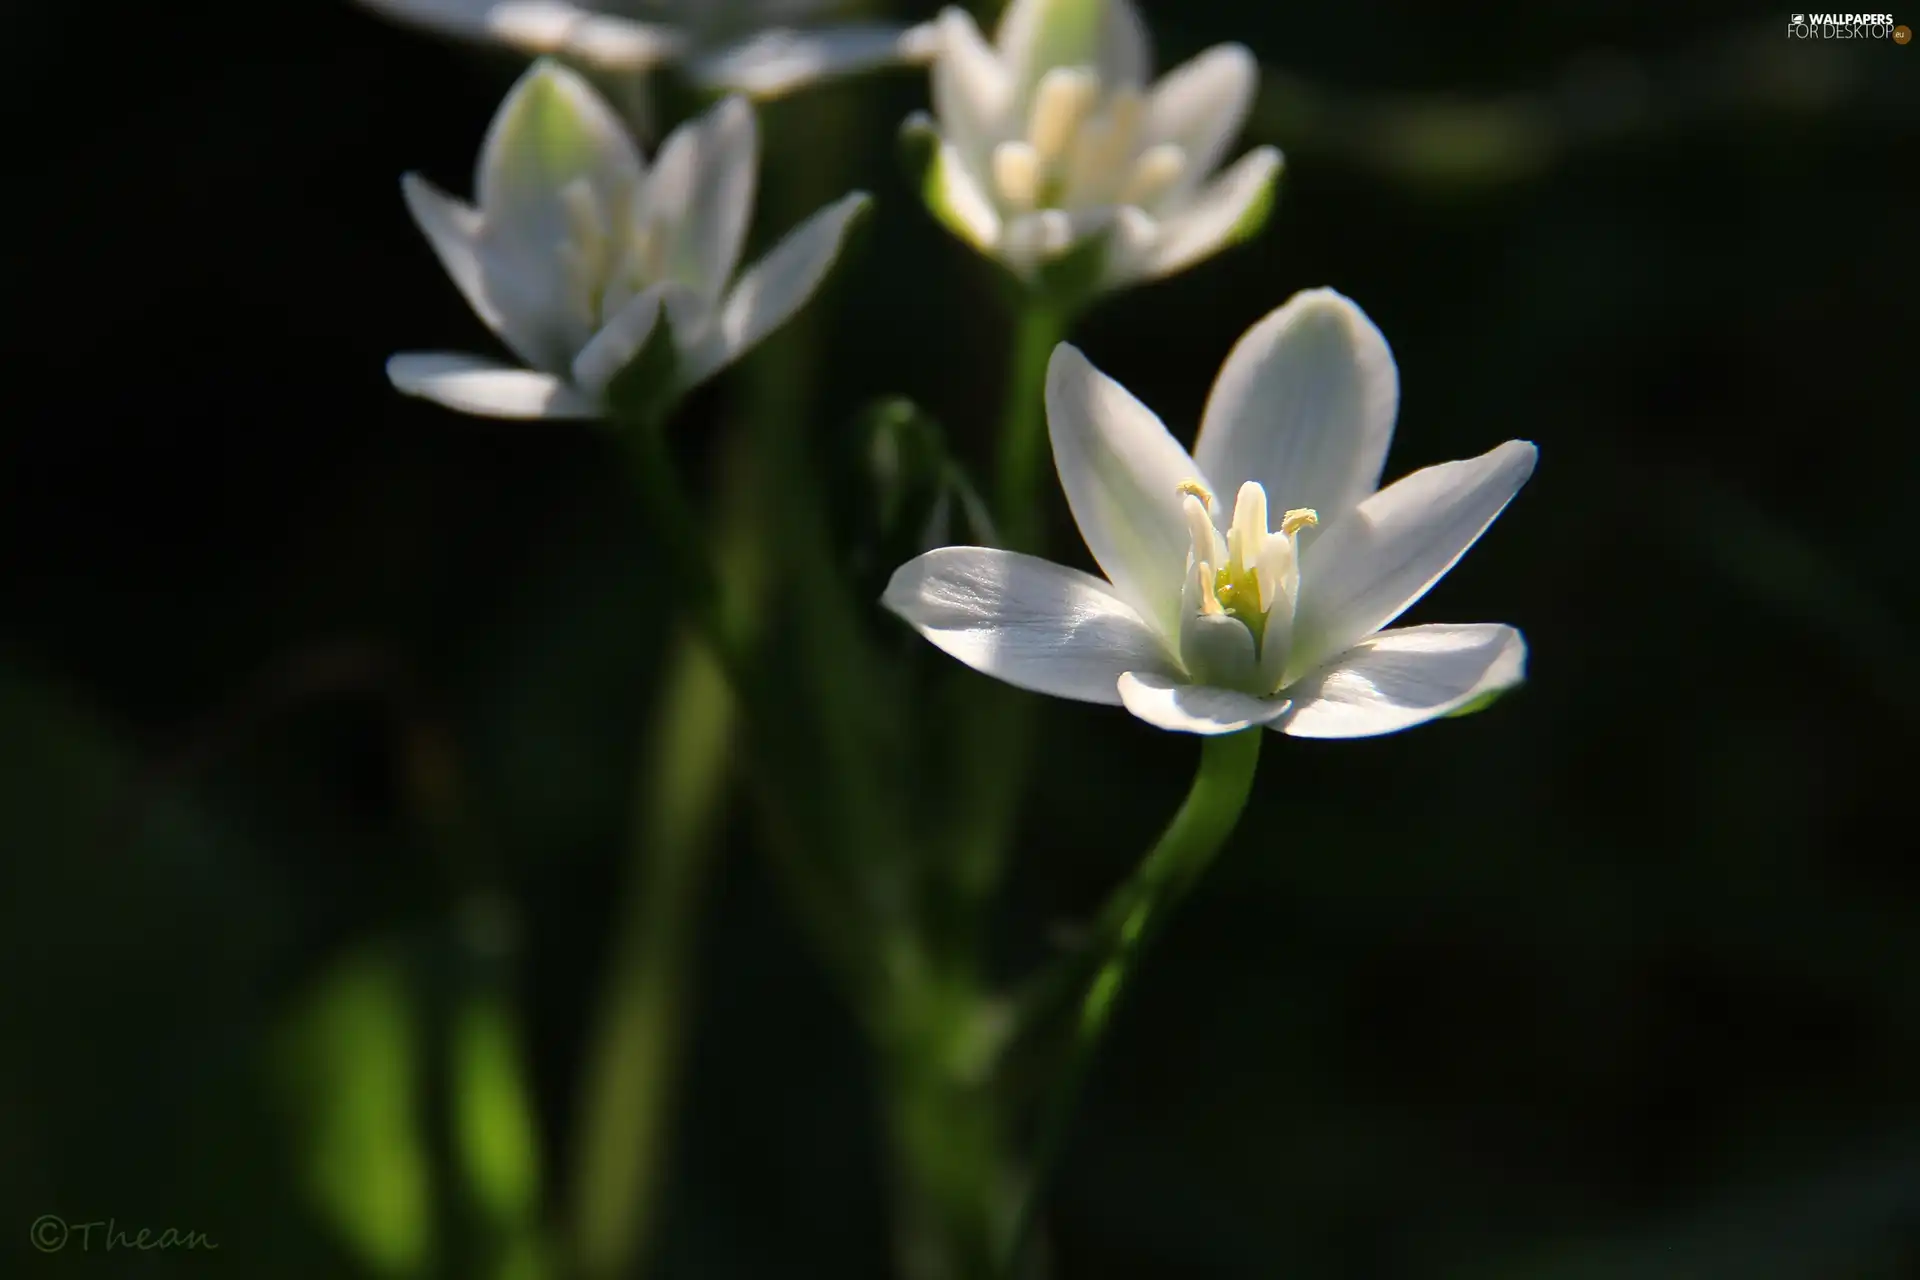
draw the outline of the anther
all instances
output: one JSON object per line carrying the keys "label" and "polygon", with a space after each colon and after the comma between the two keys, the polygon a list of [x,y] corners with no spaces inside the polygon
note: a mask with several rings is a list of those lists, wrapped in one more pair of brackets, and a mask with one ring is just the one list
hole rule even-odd
{"label": "anther", "polygon": [[1028,139],[1042,166],[1052,165],[1067,151],[1098,100],[1099,86],[1097,77],[1083,68],[1053,68],[1044,75],[1037,86],[1029,122]]}
{"label": "anther", "polygon": [[995,147],[991,159],[993,179],[998,193],[1009,205],[1023,209],[1033,208],[1038,196],[1041,180],[1041,165],[1035,147],[1021,142],[1005,142]]}

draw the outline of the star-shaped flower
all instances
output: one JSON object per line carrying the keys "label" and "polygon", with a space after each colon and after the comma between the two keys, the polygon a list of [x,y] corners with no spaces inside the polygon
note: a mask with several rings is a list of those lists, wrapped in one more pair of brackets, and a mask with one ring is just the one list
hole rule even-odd
{"label": "star-shaped flower", "polygon": [[1389,626],[1454,565],[1532,474],[1537,452],[1531,443],[1510,440],[1478,458],[1428,467],[1377,490],[1398,409],[1397,373],[1385,339],[1354,304],[1331,290],[1300,293],[1249,331],[1230,354],[1213,388],[1192,457],[1149,410],[1067,344],[1054,350],[1046,403],[1055,462],[1073,514],[1105,579],[1012,551],[953,546],[922,555],[896,571],[882,602],[937,646],[981,672],[1026,689],[1082,701],[1118,704],[1163,729],[1217,735],[1261,724],[1302,737],[1359,737],[1388,733],[1476,706],[1524,678],[1526,648],[1518,631],[1504,624]]}
{"label": "star-shaped flower", "polygon": [[923,190],[934,213],[956,234],[1028,282],[1086,251],[1094,255],[1071,287],[1089,294],[1180,271],[1253,233],[1263,223],[1282,160],[1273,147],[1257,148],[1215,177],[1251,108],[1258,80],[1258,64],[1246,48],[1232,43],[1211,48],[1154,82],[1150,38],[1130,0],[1011,0],[990,46],[966,12],[950,7],[938,19],[939,42],[931,73],[934,116],[909,119],[908,134],[922,142]]}
{"label": "star-shaped flower", "polygon": [[869,197],[856,191],[812,216],[737,280],[733,279],[753,204],[759,145],[753,113],[744,99],[731,97],[670,135],[649,167],[611,109],[578,74],[551,60],[540,60],[512,88],[486,135],[475,180],[477,207],[460,203],[413,174],[402,184],[408,207],[446,270],[478,315],[526,365],[522,369],[468,354],[402,354],[389,361],[388,373],[398,389],[477,415],[512,418],[609,416],[611,385],[653,342],[671,354],[649,396],[672,397],[711,376],[790,318],[817,289],[840,251],[844,234]]}

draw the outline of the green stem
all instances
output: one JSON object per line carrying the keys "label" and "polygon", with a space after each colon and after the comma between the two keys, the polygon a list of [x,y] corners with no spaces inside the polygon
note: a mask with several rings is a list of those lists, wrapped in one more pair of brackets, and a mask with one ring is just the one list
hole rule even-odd
{"label": "green stem", "polygon": [[[760,621],[770,607],[788,615],[788,629],[799,631],[801,677],[831,665],[815,654],[847,657],[794,622],[816,616],[832,587],[817,570],[810,582],[787,561],[816,534],[795,472],[805,468],[789,452],[790,424],[760,405],[732,470],[737,477],[722,529],[741,541],[724,549],[724,562],[716,562],[657,425],[640,421],[626,428],[644,506],[666,561],[665,577],[698,635],[711,649],[738,704],[753,718],[748,739],[755,793],[768,815],[771,849],[805,923],[851,994],[863,988],[858,937],[850,933],[843,888],[830,882],[831,869],[808,856],[873,848],[880,825],[860,802],[866,771],[854,766],[858,744],[851,741],[831,690],[811,700],[795,687],[794,671],[776,664],[760,644]],[[767,578],[788,582],[787,593],[775,592]]]}
{"label": "green stem", "polygon": [[662,423],[641,421],[621,424],[619,430],[632,460],[633,473],[641,491],[641,505],[663,557],[663,578],[703,638],[709,643],[737,693],[746,696],[755,679],[750,601],[740,592],[729,589],[737,579],[716,565],[707,522],[695,509],[669,452]]}
{"label": "green stem", "polygon": [[[959,790],[964,799],[963,815],[957,827],[956,878],[964,898],[982,900],[997,883],[1012,836],[1032,748],[1035,712],[1032,696],[1005,688],[975,688],[976,677],[961,675],[967,686],[960,712],[963,752]],[[993,511],[1002,547],[1031,554],[1043,549],[1045,524],[1042,491],[1049,451],[1045,410],[1045,379],[1052,352],[1065,335],[1069,318],[1060,310],[1033,301],[1017,320],[997,447]]]}
{"label": "green stem", "polygon": [[[820,371],[831,367],[829,297],[814,299],[804,318],[773,335],[753,354],[743,384],[755,463],[765,475],[761,517],[781,634],[767,688],[754,699],[754,711],[776,757],[768,783],[784,788],[792,828],[770,842],[800,909],[816,918],[837,914],[838,926],[814,929],[814,940],[840,979],[851,1006],[870,1025],[877,1017],[879,926],[885,923],[892,896],[880,883],[912,857],[903,851],[904,827],[896,788],[887,784],[888,735],[899,723],[864,625],[877,606],[849,591],[832,537],[827,494],[812,450],[820,435],[795,429],[821,401]],[[799,96],[764,114],[768,222],[792,226],[843,190],[854,118],[847,102],[831,94]]]}
{"label": "green stem", "polygon": [[[901,1186],[898,1229],[900,1263],[909,1280],[982,1280],[995,1274],[1011,1220],[1016,1183],[1007,1153],[1007,1134],[997,1095],[968,1064],[976,1055],[955,1049],[977,1038],[993,1004],[981,987],[981,910],[1000,878],[1018,809],[1035,724],[1031,697],[1016,691],[982,687],[971,674],[959,675],[960,761],[950,875],[932,880],[922,903],[915,978],[896,977],[898,1009],[887,1059],[888,1116]],[[1037,551],[1044,526],[1041,489],[1047,453],[1044,394],[1047,365],[1067,326],[1063,313],[1035,303],[1017,320],[996,454],[993,513],[1003,547]]]}
{"label": "green stem", "polygon": [[899,1045],[887,1054],[886,1113],[898,1179],[895,1216],[896,1256],[903,1280],[993,1280],[1001,1242],[1005,1238],[1015,1185],[1005,1160],[1006,1135],[995,1093],[981,1080],[959,1072],[937,1052],[951,1033],[934,1027],[920,1043]]}
{"label": "green stem", "polygon": [[760,478],[751,465],[725,466],[717,543],[691,510],[658,422],[625,423],[622,437],[670,580],[679,589],[688,627],[675,641],[636,780],[628,877],[614,928],[613,951],[586,1057],[573,1171],[572,1240],[574,1273],[588,1280],[630,1275],[646,1252],[670,1135],[670,1106],[677,1077],[700,900],[718,844],[732,752],[758,640],[764,571],[753,517],[761,509],[755,487]]}
{"label": "green stem", "polygon": [[1068,319],[1060,310],[1039,302],[1030,303],[1017,322],[997,448],[994,506],[1003,545],[1017,551],[1036,552],[1045,526],[1039,494],[1048,452],[1045,409],[1045,379],[1052,352],[1066,334]]}
{"label": "green stem", "polygon": [[[683,642],[668,680],[651,775],[641,785],[633,875],[597,1038],[590,1052],[575,1173],[574,1260],[586,1280],[631,1274],[644,1251],[665,1149],[696,907],[722,803],[731,730],[751,711],[752,778],[771,854],[815,943],[860,1007],[869,978],[862,941],[849,916],[845,890],[817,854],[871,848],[884,833],[863,800],[858,741],[848,738],[846,689],[819,674],[835,664],[859,666],[850,646],[816,621],[840,601],[831,592],[831,552],[805,480],[792,418],[811,391],[811,333],[795,328],[771,340],[748,366],[751,429],[733,463],[717,563],[707,520],[695,509],[670,453],[663,422],[647,417],[618,424],[664,564],[664,576],[694,633]],[[767,615],[784,616],[804,652],[797,673],[816,697],[797,696],[793,672],[772,663],[758,633]]]}
{"label": "green stem", "polygon": [[716,846],[736,707],[724,676],[705,644],[684,636],[675,648],[636,799],[630,880],[616,927],[615,951],[587,1064],[573,1178],[575,1273],[589,1280],[630,1275],[647,1247],[669,1135],[670,1108],[680,1057],[697,907]]}
{"label": "green stem", "polygon": [[1042,1190],[1062,1153],[1079,1093],[1127,984],[1146,949],[1170,913],[1203,874],[1238,823],[1254,781],[1264,728],[1204,738],[1201,761],[1190,793],[1170,825],[1130,879],[1115,892],[1100,915],[1091,947],[1109,947],[1079,1004],[1067,1065],[1043,1111],[1039,1143],[1030,1183],[1006,1256],[1005,1277],[1018,1276],[1036,1229]]}

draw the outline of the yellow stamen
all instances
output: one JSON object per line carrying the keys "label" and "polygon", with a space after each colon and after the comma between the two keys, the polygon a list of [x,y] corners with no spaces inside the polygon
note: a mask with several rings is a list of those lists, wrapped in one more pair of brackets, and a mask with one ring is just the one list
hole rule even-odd
{"label": "yellow stamen", "polygon": [[1179,493],[1196,497],[1211,510],[1214,500],[1213,494],[1197,479],[1188,479],[1181,482],[1176,488]]}
{"label": "yellow stamen", "polygon": [[1316,527],[1319,523],[1316,510],[1303,508],[1289,510],[1283,516],[1279,531],[1283,536],[1292,536],[1305,528]]}
{"label": "yellow stamen", "polygon": [[1186,169],[1186,153],[1181,147],[1170,144],[1158,144],[1146,150],[1136,161],[1120,193],[1120,202],[1138,206],[1150,204],[1159,199],[1179,181]]}
{"label": "yellow stamen", "polygon": [[1225,613],[1225,609],[1215,593],[1214,584],[1214,573],[1210,565],[1203,561],[1195,566],[1196,581],[1200,589],[1200,610],[1203,615],[1216,615]]}
{"label": "yellow stamen", "polygon": [[1011,206],[1021,209],[1032,208],[1037,200],[1042,180],[1040,161],[1034,148],[1024,143],[1008,142],[996,146],[991,157],[994,184],[1002,198]]}
{"label": "yellow stamen", "polygon": [[1083,68],[1053,68],[1043,76],[1037,87],[1029,121],[1028,138],[1042,166],[1051,166],[1065,154],[1099,99],[1099,81],[1095,75]]}

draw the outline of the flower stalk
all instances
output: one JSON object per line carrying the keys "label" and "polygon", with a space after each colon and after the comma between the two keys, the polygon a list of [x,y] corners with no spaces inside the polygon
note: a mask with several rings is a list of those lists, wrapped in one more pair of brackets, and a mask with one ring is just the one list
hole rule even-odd
{"label": "flower stalk", "polygon": [[644,517],[665,559],[669,588],[701,637],[714,648],[715,656],[738,693],[750,693],[755,683],[750,607],[733,587],[739,576],[725,572],[701,534],[706,527],[687,498],[687,491],[674,462],[660,421],[638,420],[621,424],[621,442],[627,449]]}
{"label": "flower stalk", "polygon": [[616,921],[616,942],[583,1083],[582,1123],[576,1143],[572,1245],[575,1273],[587,1280],[629,1275],[647,1254],[671,1132],[671,1114],[682,1052],[699,905],[717,848],[736,711],[726,680],[706,643],[687,636],[677,644],[636,796],[629,884]]}
{"label": "flower stalk", "polygon": [[936,963],[909,964],[895,977],[893,1017],[883,1032],[885,1115],[895,1177],[895,1253],[903,1280],[993,1280],[1012,1225],[1021,1177],[1012,1156],[1004,1100],[989,1070],[1000,1046],[1003,1023],[999,1008],[982,995],[977,975]]}
{"label": "flower stalk", "polygon": [[[1000,690],[985,690],[966,700],[963,732],[966,806],[959,829],[957,876],[964,892],[977,901],[996,885],[1013,833],[1035,720],[1031,700]],[[997,446],[993,513],[1004,549],[1036,553],[1042,548],[1046,523],[1040,485],[1046,468],[1045,378],[1052,350],[1065,335],[1069,319],[1064,312],[1036,301],[1028,304],[1017,321]]]}
{"label": "flower stalk", "polygon": [[1086,952],[1065,962],[1077,968],[1091,961],[1097,963],[1076,1010],[1066,1062],[1043,1109],[1035,1161],[1000,1273],[1009,1280],[1021,1275],[1036,1232],[1041,1197],[1065,1145],[1079,1094],[1119,1003],[1146,950],[1171,913],[1204,874],[1239,822],[1254,782],[1264,730],[1256,727],[1229,734],[1202,737],[1202,758],[1189,795],[1158,842],[1103,908]]}
{"label": "flower stalk", "polygon": [[1007,550],[1037,552],[1045,524],[1039,498],[1046,460],[1045,385],[1048,364],[1055,346],[1067,336],[1069,317],[1062,309],[1037,300],[1026,303],[1016,325],[1005,402],[997,445],[994,514]]}

